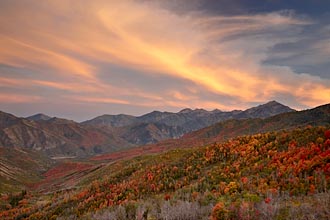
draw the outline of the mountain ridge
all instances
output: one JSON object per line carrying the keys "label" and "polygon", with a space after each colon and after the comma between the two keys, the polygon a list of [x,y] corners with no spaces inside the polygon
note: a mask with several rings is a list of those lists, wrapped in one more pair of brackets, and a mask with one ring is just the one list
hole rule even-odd
{"label": "mountain ridge", "polygon": [[167,139],[176,139],[188,133],[228,119],[237,118],[237,119],[261,116],[262,117],[295,110],[274,101],[259,106],[242,111],[223,112],[219,110],[207,111],[203,109],[184,109],[177,113],[154,111],[144,115],[137,117],[122,114],[113,116],[109,115],[100,116],[86,122],[78,123],[74,121],[55,117],[48,117],[40,113],[36,115],[26,118],[19,118],[13,115],[1,112],[0,117],[1,126],[0,135],[0,146],[11,147],[20,147],[38,150],[45,152],[50,156],[74,156],[83,157],[103,153],[112,152],[148,144],[154,144]]}
{"label": "mountain ridge", "polygon": [[264,118],[272,116],[280,113],[294,111],[296,110],[275,101],[271,101],[264,104],[244,110],[235,110],[226,112],[217,109],[210,111],[198,108],[194,109],[186,108],[176,113],[170,112],[153,111],[144,115],[135,117],[135,116],[121,114],[119,115],[103,115],[80,123],[87,124],[107,126],[114,127],[121,127],[131,125],[138,123],[164,123],[164,125],[181,127],[184,131],[186,133],[205,127],[218,122],[233,118],[257,118],[259,117]]}
{"label": "mountain ridge", "polygon": [[330,104],[326,104],[310,109],[284,113],[263,119],[259,118],[241,119],[231,119],[188,133],[177,139],[169,139],[158,142],[159,143],[150,144],[137,148],[125,150],[114,154],[104,154],[93,157],[93,160],[115,160],[118,158],[125,158],[125,154],[131,158],[137,155],[149,154],[153,154],[156,152],[164,152],[170,150],[181,148],[190,148],[203,146],[217,143],[221,143],[237,137],[249,135],[260,134],[271,132],[275,132],[296,129],[304,129],[307,127],[323,126],[330,127]]}

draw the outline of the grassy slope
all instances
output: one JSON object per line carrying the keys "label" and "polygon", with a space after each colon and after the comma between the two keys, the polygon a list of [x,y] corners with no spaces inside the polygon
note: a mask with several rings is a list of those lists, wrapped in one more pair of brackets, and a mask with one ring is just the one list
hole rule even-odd
{"label": "grassy slope", "polygon": [[[162,219],[162,207],[167,204],[169,208],[178,201],[184,201],[188,204],[195,202],[202,208],[212,206],[217,203],[212,214],[215,219],[220,219],[222,215],[229,215],[224,217],[230,219],[230,215],[238,215],[233,219],[245,219],[238,216],[242,207],[248,210],[242,214],[252,215],[252,219],[259,219],[257,212],[265,211],[261,207],[273,204],[268,199],[288,195],[299,199],[291,199],[293,205],[305,195],[313,195],[317,193],[325,192],[330,189],[330,131],[323,127],[308,127],[287,132],[283,131],[236,138],[225,143],[210,145],[205,147],[186,149],[179,149],[156,155],[140,156],[136,158],[109,163],[86,175],[81,180],[79,189],[68,190],[46,195],[26,195],[23,202],[14,207],[7,206],[7,210],[0,211],[0,216],[5,219],[12,219],[19,216],[24,216],[33,219],[38,219],[62,216],[71,219],[77,217],[81,218],[96,215],[103,216],[99,213],[118,211],[119,207],[125,207],[125,211],[133,210],[136,214],[140,207],[145,207],[145,201],[152,201],[154,211],[149,212],[148,216]],[[280,211],[275,215],[283,215],[284,220],[290,213]],[[3,198],[3,200],[9,202],[11,198]],[[165,200],[173,201],[168,204]],[[274,207],[282,203],[278,202]],[[254,213],[248,213],[250,209]],[[258,203],[261,208],[257,209]]]}
{"label": "grassy slope", "polygon": [[38,152],[33,151],[26,149],[16,148],[10,147],[6,148],[4,147],[0,147],[0,194],[7,192],[17,192],[27,188],[27,186],[42,179],[42,172],[45,172],[52,164],[51,160],[42,154]]}

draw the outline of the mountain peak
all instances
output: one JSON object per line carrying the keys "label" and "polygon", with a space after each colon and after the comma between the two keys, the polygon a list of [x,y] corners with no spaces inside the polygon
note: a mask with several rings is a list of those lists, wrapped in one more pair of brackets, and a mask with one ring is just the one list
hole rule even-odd
{"label": "mountain peak", "polygon": [[266,103],[261,105],[277,105],[286,106],[280,103],[275,100],[273,100]]}
{"label": "mountain peak", "polygon": [[191,108],[186,108],[184,109],[183,109],[177,113],[189,113],[193,111]]}
{"label": "mountain peak", "polygon": [[40,113],[27,117],[27,119],[34,121],[46,121],[50,119],[51,119],[51,117],[42,113]]}
{"label": "mountain peak", "polygon": [[249,117],[255,117],[264,118],[279,114],[286,112],[290,112],[295,111],[295,110],[274,100],[272,101],[270,101],[264,104],[259,105],[255,107],[250,108],[244,111],[244,115],[245,114],[249,115]]}
{"label": "mountain peak", "polygon": [[261,107],[276,108],[284,108],[290,111],[295,111],[295,110],[285,105],[274,100],[273,100],[271,101],[270,101],[264,104],[258,106],[256,107]]}
{"label": "mountain peak", "polygon": [[218,109],[215,109],[210,112],[214,113],[221,113],[222,111]]}

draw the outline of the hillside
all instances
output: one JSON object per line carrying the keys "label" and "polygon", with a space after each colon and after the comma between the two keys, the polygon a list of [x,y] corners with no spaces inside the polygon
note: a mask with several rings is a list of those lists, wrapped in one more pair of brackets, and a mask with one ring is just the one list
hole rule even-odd
{"label": "hillside", "polygon": [[2,219],[26,218],[31,219],[54,218],[63,219],[110,219],[144,219],[178,219],[209,219],[210,214],[214,220],[223,219],[304,219],[308,218],[327,219],[329,215],[328,204],[330,196],[327,192],[330,188],[330,127],[308,127],[289,131],[283,131],[240,137],[221,144],[214,144],[203,147],[186,149],[179,149],[151,156],[142,156],[105,165],[90,173],[79,181],[80,188],[62,191],[46,195],[29,193],[21,197],[15,206],[9,204],[11,197],[3,196],[3,207],[0,215]]}
{"label": "hillside", "polygon": [[174,138],[178,138],[184,134],[184,132],[181,127],[171,126],[169,126],[165,124],[157,123],[137,123],[139,124],[132,125],[127,127],[117,128],[120,137],[132,144],[143,145],[144,145],[152,143],[156,143],[162,140]]}
{"label": "hillside", "polygon": [[18,191],[29,188],[29,184],[30,185],[43,179],[42,173],[48,170],[54,163],[54,162],[39,152],[33,151],[28,149],[14,148],[8,148],[0,147],[0,194],[8,192],[13,192]]}

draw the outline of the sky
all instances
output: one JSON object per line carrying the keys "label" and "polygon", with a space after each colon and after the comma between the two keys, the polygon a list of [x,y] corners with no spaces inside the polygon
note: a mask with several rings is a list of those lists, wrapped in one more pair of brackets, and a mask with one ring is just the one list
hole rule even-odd
{"label": "sky", "polygon": [[225,111],[248,108],[274,100],[299,110],[315,107],[330,102],[330,1],[324,0],[153,0],[0,0],[0,110],[24,117],[41,112],[53,116],[82,121],[104,114],[121,114],[141,115],[154,110],[177,112],[184,108],[203,108],[208,110],[219,109]]}

